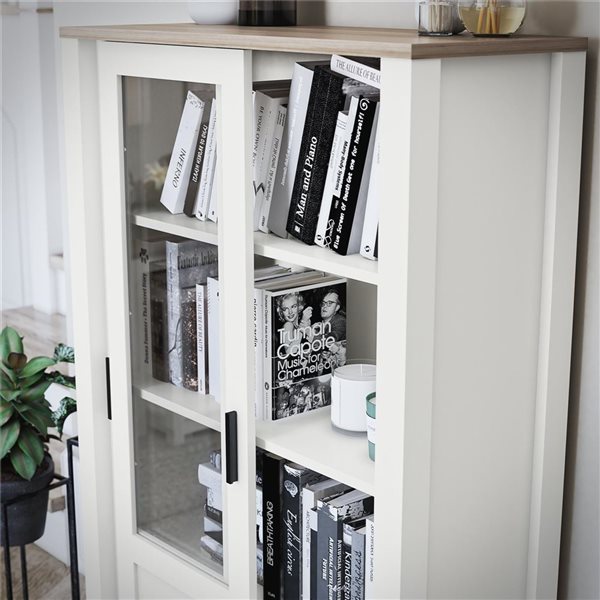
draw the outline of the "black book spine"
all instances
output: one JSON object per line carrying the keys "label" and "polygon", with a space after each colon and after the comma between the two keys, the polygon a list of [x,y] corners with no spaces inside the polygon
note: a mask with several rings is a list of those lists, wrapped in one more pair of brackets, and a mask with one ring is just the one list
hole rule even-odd
{"label": "black book spine", "polygon": [[190,217],[194,217],[194,208],[200,181],[205,152],[206,143],[208,128],[208,122],[203,118],[200,129],[199,135],[193,162],[183,210],[184,214]]}
{"label": "black book spine", "polygon": [[300,540],[301,528],[301,480],[302,476],[296,469],[289,470],[284,467],[284,474],[282,490],[283,497],[282,514],[283,527],[282,544],[282,556],[284,565],[283,574],[283,588],[285,600],[301,600],[301,564],[300,560],[301,546]]}
{"label": "black book spine", "polygon": [[[319,87],[315,101],[310,124],[305,124],[298,165],[288,220],[287,231],[294,237],[310,245],[314,244],[314,240],[336,125],[338,112],[343,108],[345,96],[342,89],[344,76],[334,73],[327,67],[322,67]],[[309,104],[312,99],[312,88]]]}
{"label": "black book spine", "polygon": [[360,98],[355,122],[350,140],[349,152],[345,170],[341,194],[339,202],[335,203],[330,218],[334,223],[333,227],[331,247],[338,253],[343,255],[347,253],[355,213],[363,175],[365,171],[366,161],[377,105],[376,101],[366,98]]}
{"label": "black book spine", "polygon": [[223,519],[222,511],[215,508],[206,503],[205,502],[204,509],[205,515],[212,520],[221,525],[222,525]]}
{"label": "black book spine", "polygon": [[283,460],[268,454],[263,454],[263,542],[264,564],[264,592],[263,599],[268,600],[280,600],[282,596],[282,568],[280,552],[281,546],[281,464]]}
{"label": "black book spine", "polygon": [[150,308],[151,330],[152,366],[152,374],[153,378],[165,382],[169,382],[168,359],[168,339],[167,316],[167,308],[166,269],[154,271],[150,273]]}

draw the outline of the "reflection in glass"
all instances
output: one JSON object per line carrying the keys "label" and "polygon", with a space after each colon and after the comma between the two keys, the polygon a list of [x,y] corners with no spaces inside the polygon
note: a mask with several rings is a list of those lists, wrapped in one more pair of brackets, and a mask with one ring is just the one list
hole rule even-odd
{"label": "reflection in glass", "polygon": [[136,502],[138,531],[151,536],[222,575],[223,570],[222,521],[222,491],[220,467],[220,434],[201,425],[136,397],[134,408]]}

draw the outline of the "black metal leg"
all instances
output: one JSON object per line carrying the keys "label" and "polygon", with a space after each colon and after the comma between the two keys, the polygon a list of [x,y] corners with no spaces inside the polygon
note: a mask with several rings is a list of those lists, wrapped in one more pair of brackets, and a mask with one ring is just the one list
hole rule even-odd
{"label": "black metal leg", "polygon": [[22,587],[23,599],[28,600],[28,586],[26,554],[26,549],[24,545],[20,547],[20,553],[21,571]]}
{"label": "black metal leg", "polygon": [[7,600],[13,600],[12,583],[12,577],[10,555],[10,549],[8,541],[8,505],[2,504],[2,512],[3,540],[2,540],[4,551],[5,575],[7,598]]}
{"label": "black metal leg", "polygon": [[69,476],[66,484],[68,519],[70,562],[72,600],[80,600],[79,576],[78,569],[78,555],[76,525],[76,520],[74,494],[73,446],[78,445],[78,437],[67,439],[68,465]]}

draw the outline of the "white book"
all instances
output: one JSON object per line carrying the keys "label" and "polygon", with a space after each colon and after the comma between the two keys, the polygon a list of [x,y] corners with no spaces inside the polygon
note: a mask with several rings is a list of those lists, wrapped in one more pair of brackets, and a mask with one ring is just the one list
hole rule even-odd
{"label": "white book", "polygon": [[209,385],[208,372],[208,348],[207,325],[207,297],[206,284],[196,284],[196,314],[197,336],[197,344],[198,356],[197,360],[198,370],[198,392],[204,394],[208,394]]}
{"label": "white book", "polygon": [[334,54],[331,58],[330,63],[330,67],[332,71],[339,73],[358,81],[379,89],[381,88],[381,74],[378,59],[362,58],[349,58]]}
{"label": "white book", "polygon": [[365,211],[364,221],[361,239],[360,254],[364,257],[371,260],[377,260],[375,254],[375,250],[378,232],[379,218],[379,203],[381,168],[380,144],[379,139],[379,127],[376,128],[375,141]]}
{"label": "white book", "polygon": [[201,485],[207,488],[207,502],[211,507],[223,512],[222,479],[221,472],[214,468],[214,466],[209,462],[206,463],[200,463],[198,466],[198,480]]}
{"label": "white book", "polygon": [[193,92],[188,91],[167,172],[161,195],[160,201],[172,214],[182,214],[186,195],[204,107],[204,102],[197,97]]}
{"label": "white book", "polygon": [[255,153],[253,147],[253,166],[254,206],[253,226],[255,231],[259,230],[260,215],[264,201],[266,181],[270,159],[270,154],[279,106],[287,102],[287,92],[283,97],[281,90],[265,91],[255,90],[254,95],[255,119]]}
{"label": "white book", "polygon": [[277,168],[272,200],[267,225],[271,232],[283,238],[289,237],[286,230],[287,219],[296,173],[299,154],[314,71],[315,64],[328,64],[312,62],[313,63],[295,63],[289,95],[288,111],[282,139],[281,158]]}
{"label": "white book", "polygon": [[275,177],[280,155],[281,144],[285,123],[287,112],[287,108],[280,104],[277,108],[277,114],[276,119],[269,156],[268,169],[266,177],[263,203],[260,209],[259,222],[259,230],[269,234],[268,223],[268,217],[272,201]]}
{"label": "white book", "polygon": [[215,168],[212,186],[210,199],[209,203],[208,218],[211,221],[216,223],[218,220],[218,202],[220,190],[220,178]]}
{"label": "white book", "polygon": [[214,521],[207,516],[204,516],[203,521],[204,531],[208,533],[209,532],[222,532],[223,530],[221,524]]}
{"label": "white book", "polygon": [[326,178],[320,210],[315,235],[315,244],[322,247],[329,246],[330,240],[326,236],[335,181],[339,163],[342,156],[343,146],[347,147],[346,132],[346,127],[348,119],[348,114],[341,110],[338,114],[330,158]]}
{"label": "white book", "polygon": [[219,285],[218,278],[210,276],[207,280],[207,322],[209,354],[208,366],[209,374],[209,392],[219,404],[220,402],[220,355],[219,332]]}
{"label": "white book", "polygon": [[374,549],[375,539],[375,532],[374,515],[370,515],[366,517],[366,528],[365,575],[365,600],[375,600],[375,587],[374,583],[375,579],[374,566],[374,559],[375,553]]}
{"label": "white book", "polygon": [[216,152],[217,134],[216,130],[217,124],[217,101],[215,98],[211,104],[211,108],[205,153],[206,153],[202,168],[202,174],[201,174],[195,213],[196,217],[201,220],[206,220],[208,215],[208,207],[210,200],[216,160]]}

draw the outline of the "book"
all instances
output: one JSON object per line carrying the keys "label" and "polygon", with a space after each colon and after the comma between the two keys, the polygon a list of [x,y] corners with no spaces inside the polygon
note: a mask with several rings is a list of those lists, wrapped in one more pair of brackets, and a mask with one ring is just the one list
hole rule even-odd
{"label": "book", "polygon": [[167,293],[167,278],[166,261],[162,260],[155,263],[150,270],[150,329],[152,356],[151,370],[153,378],[164,382],[169,382],[169,351]]}
{"label": "book", "polygon": [[264,292],[264,362],[263,369],[265,420],[277,420],[329,405],[331,400],[330,383],[332,368],[346,363],[346,280],[335,276],[323,276],[310,283],[305,282],[294,287]]}
{"label": "book", "polygon": [[252,158],[253,175],[254,203],[253,220],[254,230],[259,230],[260,217],[265,197],[267,175],[269,168],[274,133],[276,126],[279,106],[287,103],[289,94],[289,82],[273,81],[275,82],[255,82],[253,93],[254,117],[254,138]]}
{"label": "book", "polygon": [[[220,188],[220,178],[215,168],[215,172],[213,178],[213,183],[211,191],[208,210],[208,220],[216,223],[218,220],[218,211]],[[215,152],[215,162],[217,157],[218,152]]]}
{"label": "book", "polygon": [[[181,242],[166,241],[167,293],[168,360],[169,370],[169,380],[179,387],[197,391],[197,367],[195,374],[191,365],[197,363],[196,325],[190,314],[189,307],[184,303],[191,302],[195,313],[195,284],[206,282],[207,277],[217,273],[218,266],[217,261],[218,255],[216,246],[192,240]],[[189,292],[181,293],[186,288],[194,290],[193,300]],[[194,339],[193,345],[189,343],[192,335]],[[184,322],[186,327],[184,332]]]}
{"label": "book", "polygon": [[374,560],[375,552],[374,548],[375,542],[375,519],[374,515],[368,515],[366,519],[365,548],[365,600],[373,600],[375,597],[375,583]]}
{"label": "book", "polygon": [[183,211],[186,216],[193,217],[196,211],[199,190],[203,164],[206,156],[206,146],[210,121],[211,110],[209,108],[215,96],[214,86],[206,84],[199,88],[192,90],[195,95],[203,101],[205,105],[202,114],[201,121],[191,168],[189,181],[184,204]]}
{"label": "book", "polygon": [[196,284],[195,290],[196,294],[195,298],[196,302],[196,327],[197,349],[197,363],[198,391],[203,394],[208,394],[209,386],[208,357],[209,352],[208,345],[207,318],[207,284]]}
{"label": "book", "polygon": [[344,524],[344,533],[348,532],[351,538],[351,578],[349,594],[350,600],[364,600],[365,594],[365,561],[366,539],[366,519],[362,519],[354,524]]}
{"label": "book", "polygon": [[190,174],[205,103],[192,92],[188,91],[171,156],[161,195],[160,201],[171,213],[176,214],[182,213],[185,201]]}
{"label": "book", "polygon": [[282,528],[281,513],[281,473],[284,460],[269,453],[265,452],[262,459],[263,499],[263,530],[264,576],[264,600],[279,600],[283,598],[282,591],[282,579],[281,532]]}
{"label": "book", "polygon": [[260,209],[259,222],[258,224],[259,230],[269,234],[268,223],[268,217],[272,201],[274,185],[275,175],[280,156],[281,142],[287,113],[287,109],[284,105],[277,106],[277,115],[273,132],[266,177],[265,182],[264,198]]}
{"label": "book", "polygon": [[268,420],[264,410],[264,376],[265,336],[269,334],[265,331],[264,310],[264,290],[275,290],[306,282],[323,277],[324,273],[311,270],[291,273],[289,269],[279,267],[280,271],[262,277],[256,274],[261,270],[255,270],[255,284],[253,298],[253,315],[255,350],[255,417],[259,420]]}
{"label": "book", "polygon": [[152,233],[141,238],[135,239],[132,247],[133,253],[132,257],[135,281],[134,285],[135,295],[131,311],[133,316],[132,336],[134,348],[133,354],[137,361],[136,368],[138,375],[142,378],[151,378],[153,369],[152,330],[152,312],[151,275],[153,271],[165,269],[165,242],[167,238],[164,233]]}
{"label": "book", "polygon": [[345,96],[342,89],[344,77],[325,66],[316,66],[303,134],[286,229],[290,235],[308,244],[314,244],[315,233],[336,124],[338,112],[344,108]]}
{"label": "book", "polygon": [[220,402],[220,353],[219,332],[220,326],[219,322],[220,318],[219,309],[219,284],[217,276],[213,277],[208,277],[206,282],[207,286],[207,334],[209,351],[208,362],[209,392],[217,402]]}
{"label": "book", "polygon": [[[317,501],[327,497],[333,497],[350,490],[350,487],[333,479],[327,478],[304,486],[302,490],[302,509],[303,513],[302,520],[302,598],[309,598],[313,597],[313,588],[311,588],[311,575],[314,569],[316,572],[316,563],[312,561],[312,556],[316,549],[316,542],[312,547],[311,528],[311,511],[317,507]],[[314,519],[315,519],[314,530],[317,531],[316,516],[316,511]]]}
{"label": "book", "polygon": [[343,522],[363,517],[373,512],[375,498],[359,490],[352,490],[333,499],[318,501],[318,556],[319,564],[323,565],[327,562],[326,581],[321,577],[318,582],[317,589],[317,599],[326,598],[328,600],[341,600],[343,584]]}
{"label": "book", "polygon": [[339,198],[334,200],[330,214],[330,220],[334,223],[331,238],[331,248],[339,254],[345,255],[359,252],[362,233],[369,181],[379,109],[379,103],[369,98],[359,98],[355,122],[350,139],[349,152],[344,174],[343,185]]}
{"label": "book", "polygon": [[212,99],[209,117],[204,161],[202,167],[196,201],[194,209],[195,215],[199,220],[206,220],[208,215],[208,209],[212,191],[216,161],[217,127],[217,99]]}
{"label": "book", "polygon": [[[207,494],[207,504],[222,513],[223,509],[222,480],[221,472],[217,469],[209,462],[205,462],[198,465],[198,480],[200,484],[206,488]],[[220,521],[222,524],[222,515]],[[217,522],[220,520],[213,519]]]}
{"label": "book", "polygon": [[344,57],[333,53],[330,60],[330,68],[336,72],[360,82],[371,86],[380,89],[381,85],[380,59],[376,58],[360,57]]}
{"label": "book", "polygon": [[302,599],[302,519],[303,515],[302,502],[302,490],[304,486],[322,480],[323,476],[296,463],[285,463],[283,467],[282,496],[282,512],[283,528],[281,552],[284,565],[283,574],[283,597],[287,600]]}
{"label": "book", "polygon": [[281,145],[281,159],[278,164],[274,182],[273,195],[267,223],[268,230],[280,237],[287,238],[286,228],[289,209],[296,173],[300,149],[315,69],[316,65],[327,65],[325,61],[310,61],[295,63],[291,82],[287,115]]}
{"label": "book", "polygon": [[197,331],[196,292],[196,285],[181,289],[180,294],[180,300],[181,344],[182,387],[194,391],[198,391],[198,354]]}
{"label": "book", "polygon": [[223,565],[223,545],[214,539],[209,535],[204,534],[200,539],[200,547],[208,553],[212,560],[219,564]]}
{"label": "book", "polygon": [[379,127],[376,127],[375,138],[369,183],[366,202],[363,228],[361,237],[360,250],[360,254],[364,257],[371,260],[377,260],[378,256],[377,248],[379,216],[379,203],[381,168],[381,162],[379,136]]}
{"label": "book", "polygon": [[334,193],[336,186],[336,181],[339,182],[343,175],[349,142],[349,137],[346,133],[346,129],[350,120],[350,129],[352,128],[353,118],[348,112],[343,111],[339,111],[326,178],[315,234],[315,244],[324,247],[329,247],[331,240],[331,228],[329,218]]}

